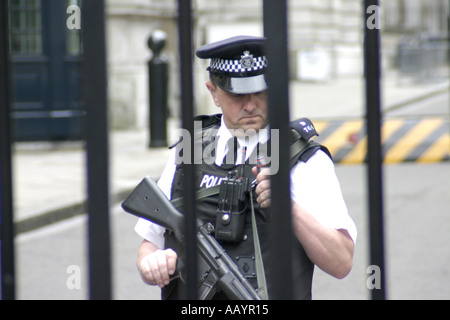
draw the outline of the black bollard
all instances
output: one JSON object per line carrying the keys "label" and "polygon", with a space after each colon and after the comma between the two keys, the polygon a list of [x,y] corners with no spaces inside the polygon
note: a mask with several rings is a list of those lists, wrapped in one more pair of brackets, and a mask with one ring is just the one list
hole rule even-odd
{"label": "black bollard", "polygon": [[160,30],[155,30],[150,37],[148,41],[148,46],[153,52],[153,58],[148,62],[149,78],[149,124],[150,142],[149,147],[167,147],[167,113],[168,108],[167,104],[168,94],[168,63],[166,59],[160,55],[166,41],[166,34]]}

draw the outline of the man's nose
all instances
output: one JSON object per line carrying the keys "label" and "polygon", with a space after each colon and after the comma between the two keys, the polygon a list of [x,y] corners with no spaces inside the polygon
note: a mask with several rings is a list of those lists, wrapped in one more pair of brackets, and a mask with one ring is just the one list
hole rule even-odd
{"label": "man's nose", "polygon": [[254,100],[254,95],[252,94],[246,94],[244,98],[244,110],[246,110],[248,112],[253,112],[257,107],[257,106]]}

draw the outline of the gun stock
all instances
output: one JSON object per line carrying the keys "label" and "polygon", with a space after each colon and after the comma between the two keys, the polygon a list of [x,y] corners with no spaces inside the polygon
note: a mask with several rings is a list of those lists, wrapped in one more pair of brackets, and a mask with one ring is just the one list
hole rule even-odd
{"label": "gun stock", "polygon": [[171,203],[157,185],[155,181],[149,177],[145,177],[122,204],[122,208],[126,211],[139,217],[146,219],[162,226],[174,232],[175,237],[182,243],[184,239],[183,232],[184,217]]}

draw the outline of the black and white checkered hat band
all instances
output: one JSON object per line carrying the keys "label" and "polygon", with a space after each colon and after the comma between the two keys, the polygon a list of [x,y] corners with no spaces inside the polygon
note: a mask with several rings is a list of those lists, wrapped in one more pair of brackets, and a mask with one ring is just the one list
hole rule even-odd
{"label": "black and white checkered hat band", "polygon": [[252,72],[261,70],[267,67],[267,60],[265,56],[253,58],[253,62],[251,67],[246,67],[241,64],[242,59],[238,60],[232,60],[216,58],[211,59],[210,66],[211,70],[219,71],[229,73],[233,73]]}

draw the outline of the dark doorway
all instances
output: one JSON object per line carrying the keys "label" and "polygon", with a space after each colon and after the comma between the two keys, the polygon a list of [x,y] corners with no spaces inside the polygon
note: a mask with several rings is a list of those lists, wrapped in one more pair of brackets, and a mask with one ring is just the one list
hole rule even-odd
{"label": "dark doorway", "polygon": [[79,84],[79,67],[82,52],[81,39],[81,29],[69,28],[66,23],[71,14],[66,12],[69,5],[80,5],[79,0],[65,0],[61,1],[43,0],[9,0],[10,40],[9,47],[12,64],[13,91],[12,96],[12,112],[14,132],[14,140],[18,141],[55,140],[74,140],[81,139],[82,131],[83,108],[80,101]]}

